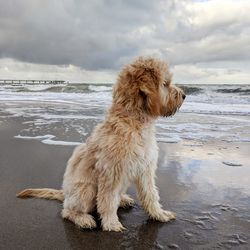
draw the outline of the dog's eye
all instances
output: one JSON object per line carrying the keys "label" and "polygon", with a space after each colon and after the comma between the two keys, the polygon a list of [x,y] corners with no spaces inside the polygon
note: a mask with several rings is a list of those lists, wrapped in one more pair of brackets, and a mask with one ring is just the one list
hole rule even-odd
{"label": "dog's eye", "polygon": [[163,86],[165,87],[169,87],[171,84],[171,80],[170,79],[166,79],[165,81],[164,79]]}
{"label": "dog's eye", "polygon": [[169,85],[167,81],[164,81],[163,84],[164,87],[167,87]]}

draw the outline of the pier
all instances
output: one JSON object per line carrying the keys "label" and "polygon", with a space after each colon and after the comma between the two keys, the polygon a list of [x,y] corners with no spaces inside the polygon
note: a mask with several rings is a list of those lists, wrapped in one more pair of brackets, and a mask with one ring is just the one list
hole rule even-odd
{"label": "pier", "polygon": [[62,84],[66,82],[62,80],[18,80],[4,79],[0,79],[0,84]]}

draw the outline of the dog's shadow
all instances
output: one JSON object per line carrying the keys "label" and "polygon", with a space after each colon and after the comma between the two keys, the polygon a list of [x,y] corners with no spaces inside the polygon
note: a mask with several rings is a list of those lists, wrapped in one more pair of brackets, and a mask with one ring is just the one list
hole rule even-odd
{"label": "dog's shadow", "polygon": [[[113,250],[130,249],[141,249],[146,250],[159,248],[159,243],[157,242],[158,230],[165,224],[150,220],[145,220],[146,216],[142,218],[137,219],[139,218],[130,210],[134,209],[125,210],[121,209],[119,213],[121,221],[127,228],[127,230],[120,232],[103,232],[100,226],[100,221],[98,221],[98,228],[93,230],[85,230],[79,229],[72,223],[68,221],[64,221],[64,229],[66,237],[71,249],[109,249]],[[141,211],[135,208],[139,213],[144,213]],[[98,215],[94,213],[95,218]],[[133,214],[127,214],[130,212]]]}

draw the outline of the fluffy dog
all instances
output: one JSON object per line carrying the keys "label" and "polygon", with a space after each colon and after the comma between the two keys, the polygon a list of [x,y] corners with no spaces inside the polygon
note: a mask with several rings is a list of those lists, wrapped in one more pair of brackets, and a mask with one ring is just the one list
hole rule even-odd
{"label": "fluffy dog", "polygon": [[71,221],[81,228],[96,228],[96,222],[90,213],[96,208],[100,216],[103,230],[108,231],[120,231],[124,229],[117,216],[117,210],[119,206],[130,206],[135,201],[126,194],[127,187],[134,182],[136,186],[138,197],[144,210],[151,218],[162,222],[166,222],[175,218],[175,213],[163,210],[159,202],[159,195],[155,183],[155,172],[157,167],[158,149],[155,136],[154,120],[160,116],[167,117],[173,115],[182,105],[185,95],[181,89],[171,84],[171,75],[168,70],[167,64],[157,59],[140,57],[132,63],[124,67],[120,73],[113,89],[113,101],[104,121],[96,127],[86,142],[76,148],[68,162],[64,177],[62,190],[48,189],[25,189],[16,196],[22,198],[35,197],[61,200],[63,204],[62,217]]}

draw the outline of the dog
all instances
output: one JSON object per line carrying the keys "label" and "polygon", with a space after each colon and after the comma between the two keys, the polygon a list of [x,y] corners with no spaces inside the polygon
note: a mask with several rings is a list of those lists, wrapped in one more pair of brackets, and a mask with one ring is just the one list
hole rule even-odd
{"label": "dog", "polygon": [[125,229],[119,220],[117,213],[118,207],[133,206],[134,200],[125,192],[130,184],[135,184],[139,201],[149,217],[157,221],[166,222],[176,217],[175,213],[163,209],[159,202],[159,196],[155,181],[155,172],[157,167],[158,149],[155,134],[154,122],[158,116],[167,117],[174,115],[181,106],[185,98],[184,92],[179,88],[171,84],[172,76],[168,69],[168,65],[160,59],[139,57],[130,64],[126,65],[121,71],[113,88],[113,99],[110,107],[103,122],[96,127],[85,143],[77,146],[68,162],[64,176],[62,190],[57,190],[48,188],[36,189],[25,189],[16,195],[21,198],[36,197],[63,201],[62,217],[69,220],[82,228],[96,228],[95,218],[90,214],[96,208],[101,219],[101,223],[103,231],[121,231]]}

